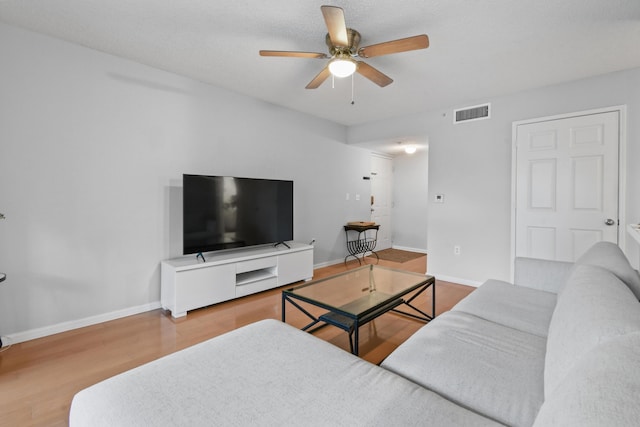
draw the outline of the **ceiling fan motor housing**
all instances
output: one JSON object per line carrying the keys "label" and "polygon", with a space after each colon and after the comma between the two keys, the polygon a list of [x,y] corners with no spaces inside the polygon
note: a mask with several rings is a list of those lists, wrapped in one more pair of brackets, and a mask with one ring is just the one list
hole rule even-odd
{"label": "ceiling fan motor housing", "polygon": [[330,55],[334,56],[340,53],[346,53],[350,55],[356,55],[360,44],[361,36],[359,32],[351,28],[347,28],[347,34],[349,46],[334,46],[331,41],[329,32],[327,33],[325,41],[329,49]]}

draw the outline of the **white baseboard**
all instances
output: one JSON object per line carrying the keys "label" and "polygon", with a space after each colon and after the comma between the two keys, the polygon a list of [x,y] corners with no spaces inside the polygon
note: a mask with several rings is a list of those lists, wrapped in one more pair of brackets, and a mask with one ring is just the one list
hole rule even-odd
{"label": "white baseboard", "polygon": [[392,245],[392,248],[395,249],[413,252],[427,254],[427,250],[422,248],[415,248],[402,246],[396,245]]}
{"label": "white baseboard", "polygon": [[23,342],[47,336],[109,321],[153,310],[157,309],[161,307],[160,301],[150,303],[98,315],[76,320],[64,322],[57,324],[16,333],[7,336],[12,344]]}
{"label": "white baseboard", "polygon": [[[434,276],[438,280],[469,286],[474,287],[478,287],[484,282],[467,279],[445,275],[441,275],[428,270],[426,274]],[[333,265],[345,262],[341,259],[339,260],[334,260],[321,263],[314,265],[314,269],[328,266]],[[395,249],[407,250],[413,252],[426,253],[426,251],[421,249],[411,248],[400,247],[394,246]]]}
{"label": "white baseboard", "polygon": [[479,287],[483,282],[475,281],[467,279],[459,278],[445,275],[441,275],[427,270],[427,274],[434,276],[438,280],[459,284],[475,287]]}
{"label": "white baseboard", "polygon": [[[428,254],[426,249],[401,246],[393,245],[392,248],[395,249],[403,250],[412,252]],[[344,259],[331,260],[330,261],[314,264],[314,269],[319,268],[325,267],[333,265],[340,263],[344,263]],[[355,260],[351,255],[347,261]],[[359,258],[361,255],[359,253]]]}
{"label": "white baseboard", "polygon": [[341,259],[337,260],[331,260],[329,261],[316,264],[314,264],[314,269],[325,267],[341,263],[344,263],[344,259]]}

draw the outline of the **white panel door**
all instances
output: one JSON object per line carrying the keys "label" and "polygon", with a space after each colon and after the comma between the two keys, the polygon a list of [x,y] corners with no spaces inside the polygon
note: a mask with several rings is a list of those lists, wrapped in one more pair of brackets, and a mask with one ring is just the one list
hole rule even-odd
{"label": "white panel door", "polygon": [[371,155],[371,220],[380,225],[378,232],[378,238],[376,246],[376,250],[380,250],[392,247],[392,224],[391,220],[392,200],[392,177],[393,167],[391,159],[382,157],[375,155]]}
{"label": "white panel door", "polygon": [[595,242],[603,240],[618,243],[618,161],[619,139],[619,112],[615,111],[518,125],[516,129],[516,194],[515,255],[520,256],[565,261],[574,261]]}

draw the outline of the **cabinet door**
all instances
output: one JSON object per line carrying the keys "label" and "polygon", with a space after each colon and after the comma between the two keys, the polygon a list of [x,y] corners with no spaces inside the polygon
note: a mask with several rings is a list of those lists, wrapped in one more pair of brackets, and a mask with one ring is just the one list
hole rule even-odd
{"label": "cabinet door", "polygon": [[291,283],[303,280],[311,279],[313,276],[313,249],[278,255],[278,286],[282,286]]}
{"label": "cabinet door", "polygon": [[175,311],[179,313],[235,298],[235,264],[229,264],[225,265],[206,267],[176,272],[176,282],[175,286],[176,296],[176,306]]}

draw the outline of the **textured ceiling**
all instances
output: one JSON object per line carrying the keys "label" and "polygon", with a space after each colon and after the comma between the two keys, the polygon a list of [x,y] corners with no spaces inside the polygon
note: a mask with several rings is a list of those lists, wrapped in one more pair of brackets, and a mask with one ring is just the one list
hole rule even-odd
{"label": "textured ceiling", "polygon": [[347,125],[352,125],[427,110],[464,104],[472,101],[589,76],[640,66],[640,0],[564,0],[560,1],[470,0],[369,0],[333,1],[328,4],[344,7],[347,25],[362,33],[362,46],[425,33],[429,35],[431,45],[428,49],[367,59],[369,63],[395,80],[390,86],[380,88],[359,75],[355,77],[355,104],[351,105],[351,79],[337,79],[333,89],[330,78],[317,90],[306,90],[305,86],[323,67],[326,60],[293,58],[268,58],[257,55],[260,49],[327,52],[324,40],[326,30],[320,7],[326,1],[246,0],[227,1],[213,0],[0,0],[0,20],[9,23],[255,97],[260,99]]}

